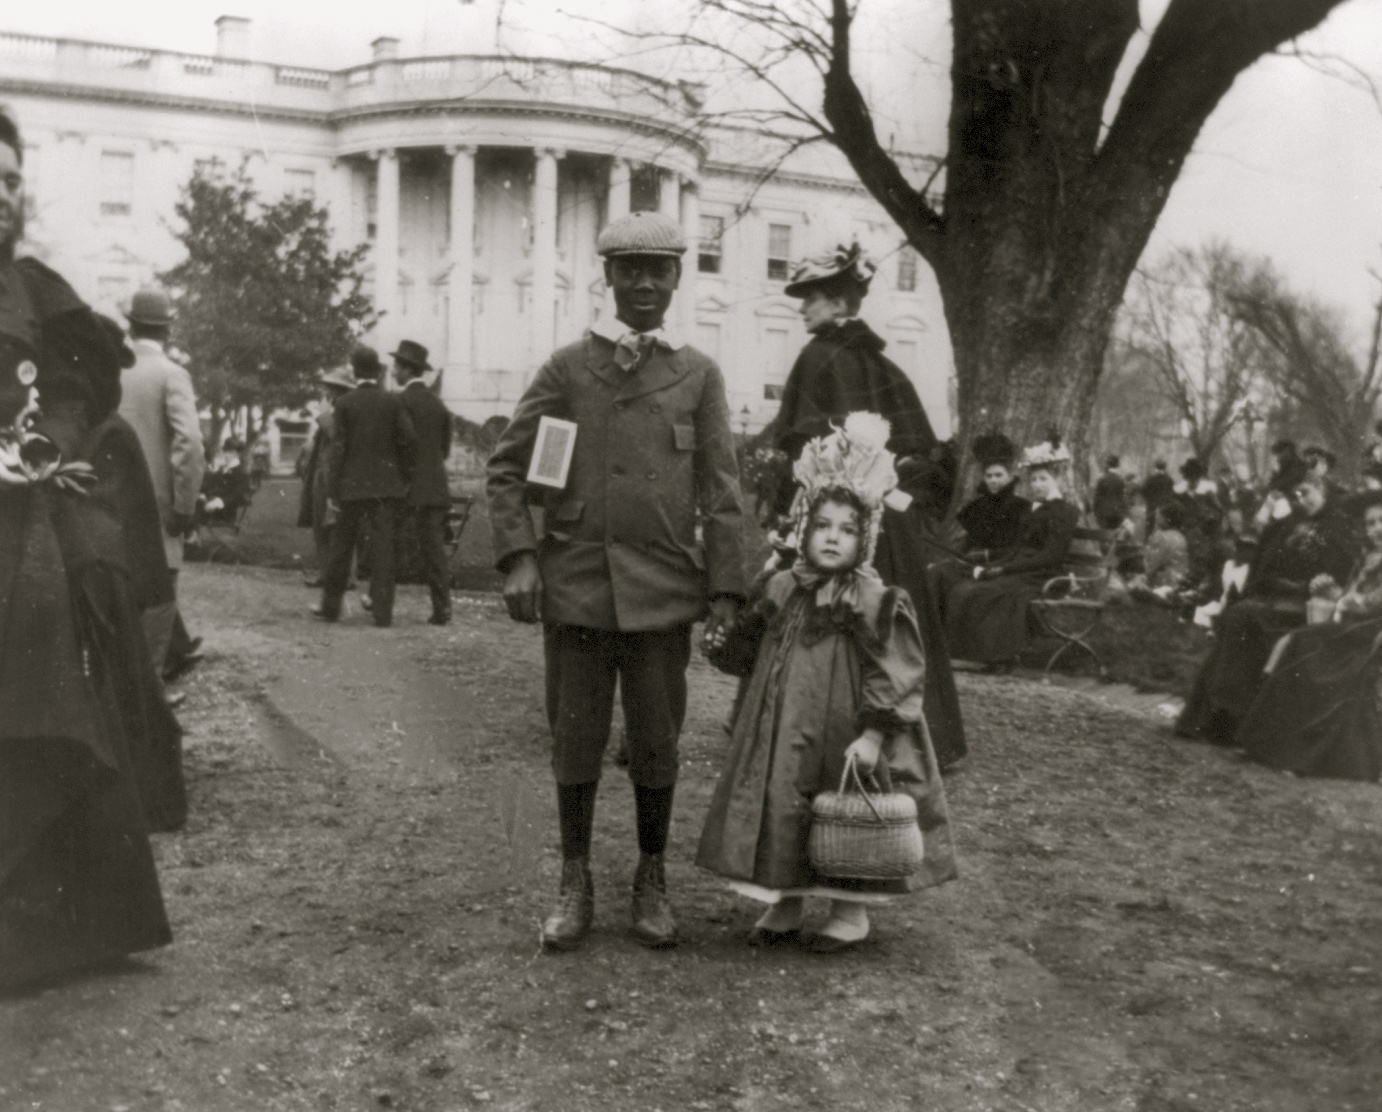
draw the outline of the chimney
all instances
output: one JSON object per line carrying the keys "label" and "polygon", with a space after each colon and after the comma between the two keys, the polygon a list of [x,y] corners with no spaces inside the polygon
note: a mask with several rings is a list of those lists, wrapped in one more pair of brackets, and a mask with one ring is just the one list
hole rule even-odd
{"label": "chimney", "polygon": [[229,15],[223,15],[215,21],[217,35],[216,56],[221,58],[236,59],[248,59],[250,54],[250,31],[251,21],[247,18]]}
{"label": "chimney", "polygon": [[380,36],[371,43],[374,61],[397,59],[399,52],[400,40],[394,37],[386,36]]}

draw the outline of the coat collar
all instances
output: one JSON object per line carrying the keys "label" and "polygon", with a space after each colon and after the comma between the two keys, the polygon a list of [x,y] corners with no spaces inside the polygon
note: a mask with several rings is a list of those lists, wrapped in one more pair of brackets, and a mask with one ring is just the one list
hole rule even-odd
{"label": "coat collar", "polygon": [[671,350],[661,342],[657,345],[638,369],[632,372],[625,372],[614,361],[615,341],[591,328],[588,337],[587,368],[599,379],[615,389],[615,400],[627,400],[662,390],[674,384],[686,375],[688,368],[682,354],[685,349]]}

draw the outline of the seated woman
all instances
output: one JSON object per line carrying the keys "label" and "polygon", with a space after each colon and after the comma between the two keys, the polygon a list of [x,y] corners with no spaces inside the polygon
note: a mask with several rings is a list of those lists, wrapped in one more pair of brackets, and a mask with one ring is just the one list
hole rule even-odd
{"label": "seated woman", "polygon": [[970,558],[986,561],[995,554],[1013,549],[1019,544],[1026,520],[1031,511],[1031,502],[1015,494],[1017,479],[1012,470],[1017,451],[1011,441],[999,432],[977,437],[972,447],[972,453],[982,468],[982,485],[974,498],[958,511],[957,520],[966,533],[966,553]]}
{"label": "seated woman", "polygon": [[1356,500],[1350,508],[1361,515],[1368,549],[1335,605],[1333,622],[1299,629],[1288,636],[1276,662],[1239,727],[1236,739],[1252,760],[1302,776],[1326,777],[1376,782],[1382,775],[1382,610],[1382,491],[1373,491]]}
{"label": "seated woman", "polygon": [[1339,581],[1345,579],[1357,555],[1356,537],[1351,520],[1327,501],[1324,481],[1312,474],[1301,480],[1294,491],[1296,510],[1264,529],[1244,585],[1242,599],[1227,606],[1219,620],[1213,647],[1202,667],[1175,731],[1182,737],[1199,738],[1223,745],[1235,745],[1237,729],[1257,693],[1272,648],[1281,636],[1304,624],[1310,583],[1318,575],[1328,575]]}
{"label": "seated woman", "polygon": [[1054,439],[1024,452],[1023,465],[1034,500],[1017,545],[973,566],[968,579],[952,584],[944,600],[945,631],[953,657],[986,663],[991,671],[1009,671],[1029,638],[1028,604],[1040,594],[1043,583],[1062,572],[1079,518],[1079,510],[1061,496],[1060,477],[1070,459],[1069,452]]}

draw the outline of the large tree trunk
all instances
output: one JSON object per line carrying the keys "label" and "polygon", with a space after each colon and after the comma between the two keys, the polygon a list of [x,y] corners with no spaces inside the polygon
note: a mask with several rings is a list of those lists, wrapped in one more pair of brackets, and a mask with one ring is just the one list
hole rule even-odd
{"label": "large tree trunk", "polygon": [[963,491],[972,486],[973,465],[965,448],[975,435],[998,428],[1021,446],[1058,430],[1079,460],[1086,450],[1097,379],[1124,289],[1203,122],[1243,68],[1281,42],[1314,26],[1341,0],[1171,0],[1107,130],[1102,120],[1117,68],[1138,25],[1137,0],[953,0],[952,107],[943,202],[938,208],[910,184],[879,142],[869,112],[850,70],[850,0],[832,0],[832,48],[823,108],[836,141],[866,185],[936,271],[952,339],[958,384]]}

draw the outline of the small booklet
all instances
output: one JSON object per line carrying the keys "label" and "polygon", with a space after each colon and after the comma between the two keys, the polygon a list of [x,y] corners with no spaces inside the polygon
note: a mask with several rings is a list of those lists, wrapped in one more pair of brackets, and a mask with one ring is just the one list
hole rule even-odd
{"label": "small booklet", "polygon": [[543,415],[540,419],[527,478],[528,483],[562,489],[566,486],[577,432],[577,423]]}

